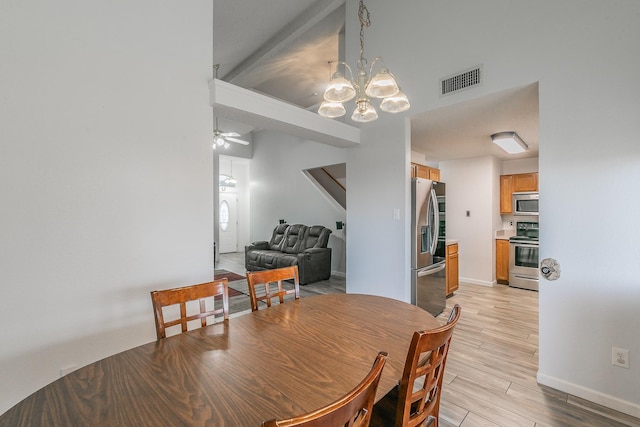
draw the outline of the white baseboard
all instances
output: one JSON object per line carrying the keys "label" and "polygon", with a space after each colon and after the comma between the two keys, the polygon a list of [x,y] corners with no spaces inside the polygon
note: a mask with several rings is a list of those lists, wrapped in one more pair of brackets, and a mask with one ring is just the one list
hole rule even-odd
{"label": "white baseboard", "polygon": [[346,274],[345,272],[333,271],[332,270],[331,275],[334,276],[342,278],[346,278]]}
{"label": "white baseboard", "polygon": [[497,283],[494,281],[485,281],[473,279],[469,278],[459,277],[459,282],[463,282],[464,283],[478,285],[483,286],[492,287]]}
{"label": "white baseboard", "polygon": [[634,417],[640,418],[640,405],[612,396],[575,384],[553,377],[542,374],[538,372],[537,377],[537,381],[541,384],[589,401]]}

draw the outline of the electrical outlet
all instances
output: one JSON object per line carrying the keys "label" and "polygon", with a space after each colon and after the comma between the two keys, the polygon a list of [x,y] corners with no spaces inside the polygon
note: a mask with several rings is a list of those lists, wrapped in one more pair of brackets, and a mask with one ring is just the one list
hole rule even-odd
{"label": "electrical outlet", "polygon": [[612,349],[612,362],[611,360],[612,365],[621,367],[625,368],[629,368],[629,349],[622,349],[614,347]]}

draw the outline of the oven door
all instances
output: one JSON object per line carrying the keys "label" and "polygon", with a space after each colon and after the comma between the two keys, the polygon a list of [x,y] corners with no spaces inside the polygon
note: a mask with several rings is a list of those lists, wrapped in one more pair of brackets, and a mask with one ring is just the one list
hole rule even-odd
{"label": "oven door", "polygon": [[538,290],[538,279],[539,275],[538,270],[538,253],[539,247],[538,242],[516,242],[510,241],[510,250],[509,281],[509,285],[515,287],[533,290]]}

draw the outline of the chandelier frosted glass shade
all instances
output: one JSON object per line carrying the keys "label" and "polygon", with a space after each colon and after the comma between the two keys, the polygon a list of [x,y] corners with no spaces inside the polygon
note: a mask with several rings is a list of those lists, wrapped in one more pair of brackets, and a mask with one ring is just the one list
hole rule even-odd
{"label": "chandelier frosted glass shade", "polygon": [[406,95],[400,90],[394,95],[386,98],[381,102],[380,107],[381,110],[390,113],[398,113],[406,111],[410,108],[410,104],[408,99]]}
{"label": "chandelier frosted glass shade", "polygon": [[345,102],[354,98],[356,94],[356,91],[351,82],[344,77],[340,72],[336,72],[332,78],[324,93],[324,100],[330,102]]}
{"label": "chandelier frosted glass shade", "polygon": [[352,121],[361,122],[361,123],[373,121],[377,119],[378,115],[374,107],[367,101],[358,102],[357,107],[354,111],[351,117]]}
{"label": "chandelier frosted glass shade", "polygon": [[386,98],[394,95],[400,90],[394,77],[390,74],[388,69],[383,67],[373,76],[367,85],[365,91],[367,96],[375,98]]}
{"label": "chandelier frosted glass shade", "polygon": [[335,118],[340,117],[346,114],[346,111],[343,104],[339,102],[333,102],[325,101],[321,103],[318,112],[318,114],[324,117],[331,118]]}

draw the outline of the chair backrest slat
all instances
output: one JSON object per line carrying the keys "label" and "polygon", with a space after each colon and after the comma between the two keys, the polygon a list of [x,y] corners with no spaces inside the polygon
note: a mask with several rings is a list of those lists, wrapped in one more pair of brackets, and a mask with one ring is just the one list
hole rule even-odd
{"label": "chair backrest slat", "polygon": [[[218,315],[222,315],[225,321],[229,319],[229,303],[228,282],[226,278],[222,278],[210,282],[194,285],[151,292],[151,297],[153,306],[156,325],[157,339],[166,338],[166,328],[180,324],[182,332],[186,332],[188,323],[194,320],[201,320],[200,324],[203,327],[207,325],[207,318]],[[165,320],[164,307],[179,305],[180,315],[177,319],[169,320]],[[205,302],[207,298],[214,298],[217,296],[221,296],[222,308],[207,310]],[[192,301],[199,301],[199,313],[188,315],[187,312],[186,303]]]}
{"label": "chair backrest slat", "polygon": [[[258,302],[262,301],[266,302],[267,307],[271,307],[272,299],[277,298],[280,303],[284,303],[286,295],[293,294],[296,301],[300,298],[298,266],[292,266],[269,270],[253,271],[248,271],[246,274],[250,297],[252,311],[258,311]],[[293,280],[293,289],[285,289],[282,282],[286,280]],[[259,294],[258,286],[264,285],[264,292]],[[271,285],[277,286],[277,290],[271,291]]]}
{"label": "chair backrest slat", "polygon": [[[396,426],[408,427],[424,425],[425,421],[431,419],[433,427],[437,427],[438,421],[440,399],[445,366],[449,348],[454,328],[459,320],[461,309],[456,303],[446,324],[438,328],[434,329],[414,332],[407,356],[402,377],[398,391],[398,398],[396,414]],[[417,379],[424,380],[423,384],[415,384]]]}

